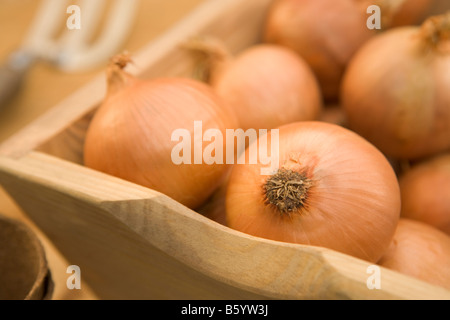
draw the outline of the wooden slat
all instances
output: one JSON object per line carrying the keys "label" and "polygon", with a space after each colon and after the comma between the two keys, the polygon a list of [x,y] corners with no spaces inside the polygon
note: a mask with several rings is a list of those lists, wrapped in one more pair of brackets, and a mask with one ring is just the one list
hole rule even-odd
{"label": "wooden slat", "polygon": [[[182,44],[191,37],[197,35],[205,35],[216,36],[222,39],[234,53],[259,40],[261,27],[269,0],[249,1],[232,0],[234,1],[212,0],[205,3],[184,20],[180,22],[165,34],[137,52],[132,54],[134,62],[127,70],[138,77],[145,79],[163,76],[180,76],[189,77],[193,75],[196,61],[188,51],[181,48]],[[104,99],[106,90],[105,74],[101,73],[85,86],[73,94],[18,133],[0,145],[0,154],[18,158],[33,150],[41,150],[75,162],[81,163],[83,141],[88,122],[92,114]],[[221,15],[225,19],[216,19]]]}

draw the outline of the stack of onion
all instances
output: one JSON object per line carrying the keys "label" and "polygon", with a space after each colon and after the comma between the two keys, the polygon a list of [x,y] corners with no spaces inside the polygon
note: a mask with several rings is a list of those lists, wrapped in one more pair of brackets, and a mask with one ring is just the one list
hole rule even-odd
{"label": "stack of onion", "polygon": [[362,47],[351,61],[343,81],[342,94],[342,105],[346,113],[349,127],[373,143],[384,153],[397,159],[415,159],[432,155],[450,149],[450,76],[450,14],[428,18],[420,28],[414,26],[392,29],[372,39]]}
{"label": "stack of onion", "polygon": [[424,223],[412,220],[404,219],[400,219],[392,242],[388,249],[378,263],[379,265],[442,287],[450,289],[450,237],[446,234],[435,228]]}
{"label": "stack of onion", "polygon": [[[314,121],[292,123],[279,128],[279,142],[272,133],[258,139],[259,150],[275,150],[279,155],[279,165],[272,175],[268,176],[261,175],[261,168],[266,167],[260,162],[256,164],[235,165],[232,170],[226,196],[226,218],[228,227],[259,237],[280,241],[305,244],[325,247],[373,262],[377,261],[388,247],[395,230],[400,213],[400,195],[398,183],[395,173],[387,160],[375,147],[353,132],[337,125]],[[251,148],[248,148],[245,155],[247,158]]]}
{"label": "stack of onion", "polygon": [[377,5],[381,8],[382,31],[389,27],[419,22],[432,0],[338,0],[275,0],[271,7],[266,21],[264,39],[267,42],[279,44],[291,48],[304,58],[314,71],[319,80],[325,98],[329,101],[337,101],[339,94],[340,82],[346,66],[353,55],[361,45],[376,34],[376,30],[372,30],[367,27],[367,20],[371,17],[367,14],[368,6]]}
{"label": "stack of onion", "polygon": [[[173,161],[172,153],[180,138],[178,136],[173,142],[173,133],[180,128],[190,133],[191,141],[187,142],[188,148],[182,152],[188,152],[190,148],[193,154],[203,136],[196,136],[194,142],[194,121],[201,121],[203,133],[210,129],[218,129],[225,136],[226,129],[237,128],[236,118],[209,86],[195,80],[176,78],[163,78],[146,81],[138,79],[123,70],[129,61],[127,55],[118,55],[108,68],[108,89],[106,98],[95,115],[88,130],[85,142],[84,159],[86,166],[162,192],[190,208],[196,208],[206,200],[219,185],[227,169],[225,165],[209,163],[208,159],[203,158],[200,164],[194,164],[194,155],[189,156],[189,161],[180,164]],[[206,145],[202,144],[200,157],[204,156]],[[223,155],[227,147],[224,143]]]}
{"label": "stack of onion", "polygon": [[443,154],[423,161],[414,165],[400,177],[400,185],[402,201],[402,216],[411,219],[418,220],[433,226],[450,235],[450,154]]}
{"label": "stack of onion", "polygon": [[288,48],[276,45],[260,44],[249,47],[235,56],[231,55],[223,43],[217,39],[209,38],[194,39],[187,44],[189,48],[201,54],[202,58],[204,71],[207,75],[206,80],[234,111],[243,130],[252,129],[271,129],[291,122],[313,120],[318,119],[322,108],[322,99],[320,89],[316,79],[312,71],[305,61]]}

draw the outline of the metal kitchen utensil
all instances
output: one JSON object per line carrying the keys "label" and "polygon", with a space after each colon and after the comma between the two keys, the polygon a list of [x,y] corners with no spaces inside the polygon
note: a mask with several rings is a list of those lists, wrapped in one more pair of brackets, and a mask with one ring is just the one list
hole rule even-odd
{"label": "metal kitchen utensil", "polygon": [[118,50],[130,32],[133,24],[133,20],[140,0],[109,0],[114,2],[109,11],[101,32],[93,43],[91,38],[97,29],[106,5],[106,0],[81,0],[76,3],[80,9],[80,28],[73,30],[65,29],[61,36],[57,37],[58,32],[64,25],[69,16],[70,0],[43,0],[34,20],[31,25],[29,32],[20,49],[11,54],[4,65],[0,67],[0,112],[11,98],[16,94],[27,72],[34,63],[40,61],[47,61],[64,71],[71,72],[85,71],[102,63]]}

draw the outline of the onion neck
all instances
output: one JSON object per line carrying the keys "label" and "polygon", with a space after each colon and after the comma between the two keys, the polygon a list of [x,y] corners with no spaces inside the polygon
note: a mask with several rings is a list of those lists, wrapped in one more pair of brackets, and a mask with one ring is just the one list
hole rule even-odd
{"label": "onion neck", "polygon": [[437,51],[445,52],[446,53],[450,53],[449,45],[450,35],[450,11],[448,13],[431,17],[424,22],[421,27],[421,33],[422,37],[427,45]]}
{"label": "onion neck", "polygon": [[287,169],[279,169],[276,173],[268,178],[264,185],[265,204],[274,206],[281,216],[291,216],[291,214],[299,211],[305,207],[313,182],[305,175],[298,172]]}
{"label": "onion neck", "polygon": [[131,84],[135,79],[133,76],[126,72],[124,70],[127,65],[132,62],[131,58],[129,54],[120,54],[115,56],[111,59],[110,63],[107,69],[107,76],[108,94],[109,96],[113,95]]}
{"label": "onion neck", "polygon": [[199,56],[199,61],[196,66],[195,76],[198,80],[211,83],[214,77],[214,75],[220,73],[220,71],[232,58],[231,54],[222,42],[215,38],[203,37],[197,37],[190,40],[184,44],[185,48],[195,53]]}

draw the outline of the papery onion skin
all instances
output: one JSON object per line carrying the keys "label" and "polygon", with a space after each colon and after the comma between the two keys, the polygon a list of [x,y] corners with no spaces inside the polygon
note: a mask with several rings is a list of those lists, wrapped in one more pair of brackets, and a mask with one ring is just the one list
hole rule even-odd
{"label": "papery onion skin", "polygon": [[281,46],[260,44],[253,46],[245,50],[211,74],[210,83],[219,95],[224,98],[233,109],[238,118],[241,128],[245,130],[250,129],[271,129],[291,122],[313,120],[318,119],[322,109],[322,97],[318,83],[311,69],[303,60],[290,50]]}
{"label": "papery onion skin", "polygon": [[[325,99],[330,102],[336,102],[339,98],[339,90],[342,77],[348,63],[356,51],[368,40],[379,32],[391,28],[420,22],[424,14],[431,4],[431,0],[322,0],[275,0],[271,6],[266,19],[263,38],[265,42],[279,44],[291,48],[304,58],[311,67],[318,78]],[[381,30],[375,30],[367,28],[367,21],[371,15],[366,12],[370,5],[379,5],[381,12]]]}
{"label": "papery onion skin", "polygon": [[441,231],[424,223],[403,218],[399,220],[397,229],[392,242],[388,249],[378,263],[380,265],[387,268],[401,273],[430,283],[439,286],[450,289],[450,274],[449,270],[450,264],[450,237]]}
{"label": "papery onion skin", "polygon": [[[221,99],[206,85],[195,80],[176,78],[162,78],[149,81],[138,80],[116,70],[110,75],[109,92],[90,124],[85,141],[84,160],[86,166],[158,191],[191,208],[195,208],[202,204],[219,185],[226,171],[227,165],[207,165],[203,160],[201,164],[174,164],[171,158],[172,149],[178,142],[171,141],[172,133],[178,129],[187,129],[194,141],[194,121],[202,121],[203,133],[210,128],[217,129],[225,136],[225,130],[237,127],[236,117],[227,110]],[[126,78],[125,84],[119,82],[116,78]],[[194,153],[193,141],[191,148]],[[204,148],[208,143],[202,143]]]}
{"label": "papery onion skin", "polygon": [[399,179],[402,201],[402,207],[401,216],[405,218],[411,219],[423,222],[433,226],[450,235],[450,153],[439,155],[432,158],[413,165],[410,169],[402,174]]}
{"label": "papery onion skin", "polygon": [[414,159],[423,158],[450,149],[450,82],[448,75],[450,71],[450,53],[447,40],[435,45],[428,44],[419,27],[404,27],[390,30],[366,43],[358,52],[349,65],[343,81],[341,97],[350,128],[369,140],[387,155],[400,159]]}
{"label": "papery onion skin", "polygon": [[384,156],[372,145],[356,134],[338,125],[312,121],[288,124],[279,128],[280,167],[305,175],[312,183],[303,207],[288,214],[284,214],[271,204],[267,204],[264,189],[269,177],[261,175],[262,164],[234,165],[227,190],[226,209],[227,226],[252,235],[273,240],[325,247],[373,262],[379,259],[390,243],[400,214],[400,196],[398,182],[392,168]]}

